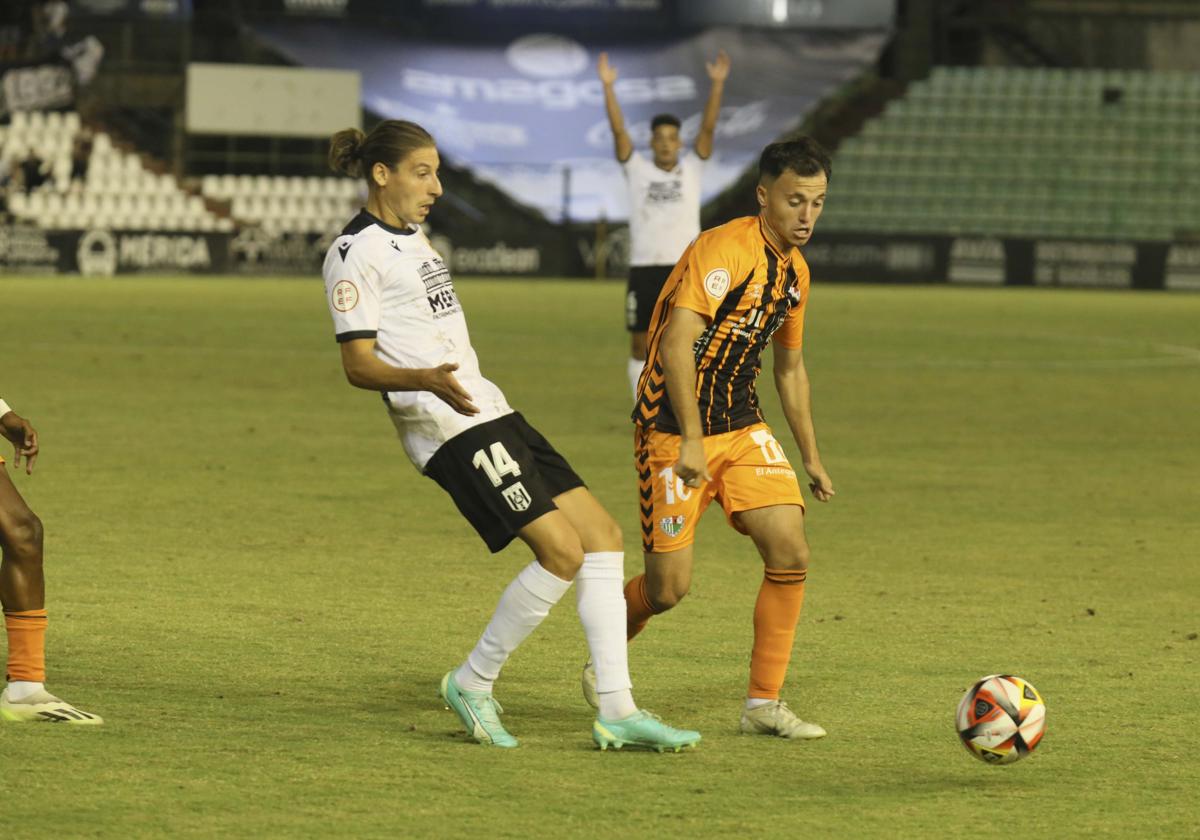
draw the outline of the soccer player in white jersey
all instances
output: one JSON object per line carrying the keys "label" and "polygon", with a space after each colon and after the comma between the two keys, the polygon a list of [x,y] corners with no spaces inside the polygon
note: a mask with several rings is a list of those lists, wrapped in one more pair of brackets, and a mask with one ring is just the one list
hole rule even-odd
{"label": "soccer player in white jersey", "polygon": [[614,90],[618,74],[605,53],[600,54],[597,72],[603,84],[606,111],[613,137],[616,157],[625,170],[630,196],[630,265],[626,299],[626,325],[631,337],[627,373],[634,396],[647,351],[647,334],[653,309],[665,282],[683,252],[700,231],[701,179],[703,164],[712,154],[714,133],[720,111],[724,85],[730,69],[730,59],[722,49],[715,60],[705,65],[712,84],[692,153],[681,154],[680,119],[668,113],[651,118],[651,160],[635,151]]}
{"label": "soccer player in white jersey", "polygon": [[510,654],[543,620],[576,579],[578,612],[596,668],[600,707],[592,735],[601,749],[626,745],[675,751],[700,741],[699,733],[672,728],[635,705],[627,666],[621,530],[559,453],[507,403],[501,390],[482,375],[448,269],[419,227],[440,195],[439,156],[432,136],[412,122],[387,120],[367,134],[348,128],[332,137],[329,158],[333,170],[367,180],[368,203],[329,248],[324,265],[325,290],[347,379],[354,386],[380,393],[412,464],[443,488],[494,553],[518,537],[530,547],[535,557],[507,586],[483,634],[464,662],[443,677],[439,693],[476,741],[501,747],[517,747],[517,740],[502,726],[492,687]]}
{"label": "soccer player in white jersey", "polygon": [[[44,722],[95,725],[103,722],[100,717],[76,708],[46,691],[44,645],[47,626],[43,564],[43,533],[41,521],[30,509],[8,475],[4,460],[0,457],[0,543],[4,555],[0,563],[0,601],[3,605],[8,644],[7,683],[0,695],[0,719],[12,722]],[[11,410],[4,400],[0,398],[0,434],[14,446],[14,467],[19,470],[24,457],[26,474],[31,474],[39,451],[37,432],[28,421]]]}

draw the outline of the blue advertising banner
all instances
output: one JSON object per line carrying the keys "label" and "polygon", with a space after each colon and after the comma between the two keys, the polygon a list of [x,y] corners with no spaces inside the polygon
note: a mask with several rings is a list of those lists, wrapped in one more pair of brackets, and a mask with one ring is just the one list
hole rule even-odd
{"label": "blue advertising banner", "polygon": [[499,186],[516,199],[557,220],[624,219],[628,214],[623,174],[615,159],[595,62],[604,50],[619,74],[615,89],[636,148],[648,154],[649,122],[656,113],[672,113],[681,118],[685,143],[693,141],[710,88],[705,65],[723,48],[731,57],[732,69],[725,88],[713,157],[705,164],[703,199],[715,196],[756,160],[763,146],[798,126],[809,109],[876,60],[887,36],[881,32],[832,33],[717,30],[671,40],[585,44],[561,35],[531,34],[504,44],[455,44],[399,40],[376,30],[295,22],[259,26],[260,34],[299,64],[359,70],[362,75],[364,106],[381,116],[417,121],[433,133],[444,156]]}

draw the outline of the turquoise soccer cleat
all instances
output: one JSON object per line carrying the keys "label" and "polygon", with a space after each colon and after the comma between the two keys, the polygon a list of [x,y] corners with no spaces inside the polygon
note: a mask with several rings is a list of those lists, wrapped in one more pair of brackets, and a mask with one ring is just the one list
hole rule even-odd
{"label": "turquoise soccer cleat", "polygon": [[480,743],[505,748],[518,747],[519,741],[505,730],[498,716],[503,713],[502,706],[488,693],[462,691],[454,679],[454,672],[450,671],[442,679],[439,694],[448,707],[456,713],[469,734]]}
{"label": "turquoise soccer cleat", "polygon": [[593,739],[602,751],[612,747],[618,750],[625,746],[653,750],[660,753],[668,751],[678,752],[687,747],[694,747],[701,739],[701,734],[695,731],[676,729],[666,724],[655,715],[644,710],[640,710],[633,715],[617,721],[611,721],[597,718],[593,726]]}

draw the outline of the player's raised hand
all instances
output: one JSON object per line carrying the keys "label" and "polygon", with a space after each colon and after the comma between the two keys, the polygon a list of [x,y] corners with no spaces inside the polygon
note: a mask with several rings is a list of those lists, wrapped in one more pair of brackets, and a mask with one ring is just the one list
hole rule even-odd
{"label": "player's raised hand", "polygon": [[806,471],[812,480],[809,486],[814,498],[822,502],[828,502],[836,495],[830,477],[821,465],[817,464],[812,466],[806,465]]}
{"label": "player's raised hand", "polygon": [[673,468],[676,475],[686,487],[692,488],[699,487],[703,482],[713,480],[707,469],[707,459],[704,451],[702,439],[685,440],[681,440],[679,456]]}
{"label": "player's raised hand", "polygon": [[14,466],[19,468],[23,456],[25,458],[27,474],[31,474],[39,451],[37,433],[29,422],[11,410],[0,418],[0,431],[14,446]]}
{"label": "player's raised hand", "polygon": [[706,62],[706,70],[711,81],[723,81],[729,76],[731,62],[727,53],[723,49],[719,51],[715,60],[711,62]]}
{"label": "player's raised hand", "polygon": [[614,83],[618,76],[616,68],[610,65],[607,52],[600,52],[597,68],[598,75],[603,84],[610,85]]}
{"label": "player's raised hand", "polygon": [[471,402],[471,396],[461,385],[452,373],[460,366],[456,363],[446,363],[428,370],[427,390],[433,393],[459,413],[467,416],[471,416],[479,413],[479,409]]}

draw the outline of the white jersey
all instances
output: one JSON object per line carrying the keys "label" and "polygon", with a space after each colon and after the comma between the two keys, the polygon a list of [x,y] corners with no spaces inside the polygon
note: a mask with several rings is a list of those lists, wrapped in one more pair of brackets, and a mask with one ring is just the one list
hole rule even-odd
{"label": "white jersey", "polygon": [[674,169],[666,172],[635,151],[623,164],[630,192],[630,233],[631,241],[630,266],[674,265],[689,245],[700,233],[701,178],[703,161],[692,153],[683,153]]}
{"label": "white jersey", "polygon": [[384,400],[410,459],[420,471],[443,443],[467,429],[513,412],[499,388],[482,376],[477,357],[471,345],[465,319],[446,266],[421,229],[391,227],[364,210],[337,236],[326,255],[323,271],[326,295],[338,342],[374,337],[376,357],[398,368],[432,368],[448,362],[460,365],[454,374],[480,412],[470,417],[461,415],[434,394],[426,391],[384,392]]}

